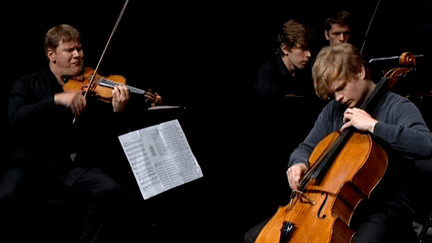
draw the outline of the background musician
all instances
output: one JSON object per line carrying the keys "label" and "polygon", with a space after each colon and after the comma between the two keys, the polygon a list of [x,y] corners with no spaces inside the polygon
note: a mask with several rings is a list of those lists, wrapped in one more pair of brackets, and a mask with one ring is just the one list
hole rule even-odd
{"label": "background musician", "polygon": [[325,30],[324,32],[326,40],[328,40],[330,45],[338,44],[343,43],[351,43],[352,31],[351,16],[348,11],[343,10],[340,11],[334,16],[325,20]]}
{"label": "background musician", "polygon": [[[252,192],[257,204],[261,204],[276,206],[287,203],[285,195],[277,193],[269,193],[268,188],[272,188],[276,191],[284,191],[289,190],[284,173],[275,175],[278,171],[284,171],[287,166],[271,161],[278,161],[281,156],[286,157],[287,150],[294,149],[307,133],[303,132],[292,134],[289,127],[306,126],[312,127],[312,122],[316,117],[323,106],[321,101],[316,96],[314,92],[310,61],[312,56],[312,44],[315,37],[315,30],[310,26],[302,22],[293,19],[284,23],[277,33],[276,44],[276,54],[261,67],[255,80],[250,108],[252,108],[253,118],[250,122],[254,127],[254,141],[267,141],[263,144],[256,142],[255,157],[259,162],[254,166],[249,167],[252,175],[250,180],[261,179],[253,182],[259,189]],[[304,106],[311,110],[308,115],[299,116],[303,111]],[[259,198],[262,193],[266,193],[265,201],[261,202]],[[268,127],[278,131],[277,133],[269,132]]]}
{"label": "background musician", "polygon": [[363,201],[355,212],[350,227],[357,232],[353,242],[414,242],[416,238],[412,226],[413,210],[407,192],[407,184],[410,180],[410,173],[414,165],[413,160],[420,159],[427,159],[432,157],[432,136],[419,111],[412,102],[390,91],[385,92],[378,105],[372,114],[358,108],[374,89],[375,85],[369,77],[370,72],[365,61],[357,49],[350,44],[341,44],[323,48],[318,55],[313,68],[313,76],[317,95],[324,99],[330,96],[336,98],[324,108],[308,136],[291,155],[287,172],[289,184],[292,189],[296,190],[302,177],[309,167],[308,162],[309,155],[320,140],[333,131],[353,127],[360,131],[370,133],[377,142],[385,149],[389,156],[389,165],[386,174],[376,189],[372,192],[371,199]]}
{"label": "background musician", "polygon": [[255,83],[253,87],[253,91],[258,94],[284,96],[315,96],[313,92],[313,83],[310,77],[311,44],[315,34],[314,28],[294,20],[288,20],[283,26],[278,34],[276,46],[276,55],[263,65],[259,72]]}

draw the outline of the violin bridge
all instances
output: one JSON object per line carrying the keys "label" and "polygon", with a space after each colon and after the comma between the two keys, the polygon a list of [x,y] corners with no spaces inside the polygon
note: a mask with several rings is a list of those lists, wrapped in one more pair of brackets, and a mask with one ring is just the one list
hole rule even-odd
{"label": "violin bridge", "polygon": [[281,234],[279,243],[287,243],[288,241],[291,237],[292,233],[295,228],[295,224],[291,222],[285,221],[282,226],[281,230]]}

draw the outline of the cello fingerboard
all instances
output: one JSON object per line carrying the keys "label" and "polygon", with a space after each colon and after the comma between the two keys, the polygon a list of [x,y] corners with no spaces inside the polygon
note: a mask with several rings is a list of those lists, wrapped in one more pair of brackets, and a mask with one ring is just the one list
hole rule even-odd
{"label": "cello fingerboard", "polygon": [[[100,80],[99,81],[99,85],[103,86],[104,87],[113,88],[118,85],[119,85],[118,83],[110,81],[111,80],[102,79]],[[145,94],[145,91],[141,89],[137,88],[127,85],[126,86],[130,92],[135,93],[141,95]]]}

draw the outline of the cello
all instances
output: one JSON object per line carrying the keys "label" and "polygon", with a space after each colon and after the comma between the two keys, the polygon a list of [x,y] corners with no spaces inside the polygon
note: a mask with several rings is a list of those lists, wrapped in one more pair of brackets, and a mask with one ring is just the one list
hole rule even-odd
{"label": "cello", "polygon": [[[386,172],[388,161],[387,153],[372,138],[370,134],[359,132],[352,127],[341,132],[336,130],[320,141],[310,155],[309,159],[310,167],[301,180],[299,189],[292,192],[291,201],[285,206],[279,208],[276,213],[266,224],[256,239],[255,243],[285,243],[290,242],[301,243],[333,243],[337,242],[344,243],[351,242],[355,232],[349,227],[353,213],[361,201],[370,197],[372,191],[378,184]],[[391,70],[382,78],[373,91],[362,104],[360,108],[367,111],[371,109],[379,98],[382,90],[386,87],[392,89],[400,77],[405,76],[416,68],[415,56],[410,53],[403,53],[399,59],[400,64],[409,66],[401,68],[395,68]]]}

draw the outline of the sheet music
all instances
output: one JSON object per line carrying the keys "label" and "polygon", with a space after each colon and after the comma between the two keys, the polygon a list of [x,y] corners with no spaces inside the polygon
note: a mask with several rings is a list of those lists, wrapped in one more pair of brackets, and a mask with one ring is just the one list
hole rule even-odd
{"label": "sheet music", "polygon": [[201,169],[195,157],[192,152],[185,135],[177,119],[168,122],[138,130],[119,136],[120,141],[127,158],[129,162],[144,199],[147,199],[165,191],[183,184],[197,179],[203,176]]}

